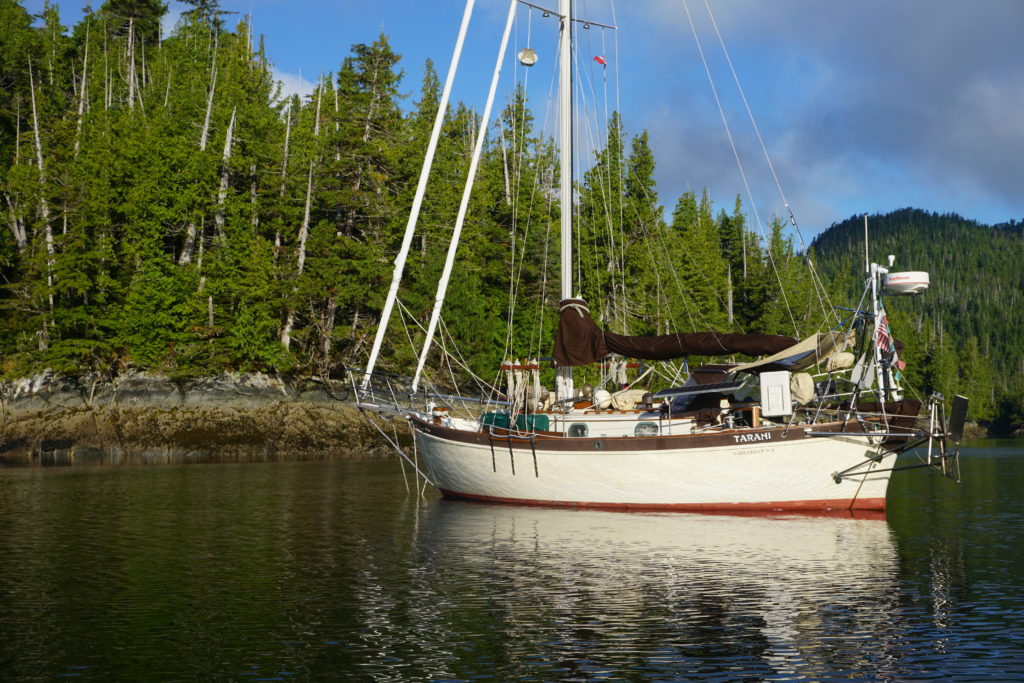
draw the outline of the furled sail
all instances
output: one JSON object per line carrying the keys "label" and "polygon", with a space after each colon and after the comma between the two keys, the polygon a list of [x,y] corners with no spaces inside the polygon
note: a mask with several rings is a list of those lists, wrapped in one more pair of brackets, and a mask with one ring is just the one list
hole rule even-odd
{"label": "furled sail", "polygon": [[592,319],[585,301],[581,299],[565,299],[560,304],[560,317],[555,339],[553,357],[557,366],[580,366],[594,363],[613,353],[627,357],[651,360],[664,360],[689,356],[716,356],[738,354],[753,356],[776,353],[797,344],[797,340],[787,336],[707,332],[648,336],[627,336],[601,330]]}

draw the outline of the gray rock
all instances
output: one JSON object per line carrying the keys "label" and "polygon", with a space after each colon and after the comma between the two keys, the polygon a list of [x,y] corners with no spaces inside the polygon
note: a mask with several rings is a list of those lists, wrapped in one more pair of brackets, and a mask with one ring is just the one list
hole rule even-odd
{"label": "gray rock", "polygon": [[348,385],[342,381],[309,379],[293,380],[259,374],[226,374],[183,382],[150,373],[132,372],[112,378],[63,378],[52,373],[1,383],[2,431],[0,435],[0,464],[110,464],[176,462],[257,461],[379,455],[387,452],[377,434],[348,399]]}

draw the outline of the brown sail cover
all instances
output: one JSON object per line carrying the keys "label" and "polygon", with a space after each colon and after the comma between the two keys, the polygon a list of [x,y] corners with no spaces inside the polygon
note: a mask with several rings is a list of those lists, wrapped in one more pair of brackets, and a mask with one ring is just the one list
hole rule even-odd
{"label": "brown sail cover", "polygon": [[664,360],[689,356],[713,356],[739,354],[754,356],[777,353],[797,343],[796,339],[785,336],[706,332],[649,336],[626,336],[601,330],[591,318],[586,302],[580,299],[569,299],[561,301],[559,325],[556,333],[553,357],[557,366],[580,366],[594,363],[613,353],[627,357],[651,360]]}

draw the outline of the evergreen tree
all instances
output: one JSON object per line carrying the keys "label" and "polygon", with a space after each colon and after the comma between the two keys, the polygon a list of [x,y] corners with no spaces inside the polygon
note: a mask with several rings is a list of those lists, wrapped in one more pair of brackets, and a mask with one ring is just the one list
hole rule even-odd
{"label": "evergreen tree", "polygon": [[706,191],[699,201],[693,193],[687,192],[680,197],[673,212],[671,227],[683,246],[683,259],[676,266],[685,299],[691,304],[690,314],[694,331],[726,329],[727,317],[725,296],[727,292],[727,267],[720,251],[717,225],[713,219],[711,203]]}
{"label": "evergreen tree", "polygon": [[655,162],[646,130],[631,140],[630,154],[626,161],[624,220],[626,299],[624,306],[629,314],[627,319],[634,321],[633,334],[659,333],[658,321],[679,321],[669,305],[670,298],[668,292],[674,292],[672,271],[659,262],[659,256],[665,256],[668,263],[678,262],[671,255],[677,253],[677,241],[669,238],[663,218],[663,209],[659,204],[654,177]]}
{"label": "evergreen tree", "polygon": [[595,320],[616,330],[625,330],[625,287],[621,276],[624,271],[625,237],[623,233],[623,222],[625,218],[624,189],[626,173],[624,153],[623,126],[618,114],[614,113],[609,120],[604,148],[597,152],[595,162],[585,174],[580,190],[578,216],[575,224],[577,257],[579,264],[577,288],[589,302]]}

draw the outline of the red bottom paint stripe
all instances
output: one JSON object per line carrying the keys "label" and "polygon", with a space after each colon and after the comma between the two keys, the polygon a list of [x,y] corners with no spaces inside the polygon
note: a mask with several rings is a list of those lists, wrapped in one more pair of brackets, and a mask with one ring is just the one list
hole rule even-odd
{"label": "red bottom paint stripe", "polygon": [[842,499],[833,499],[802,501],[779,501],[755,503],[654,503],[647,504],[574,501],[570,502],[508,498],[468,494],[440,489],[441,494],[448,498],[489,503],[523,505],[542,507],[616,510],[627,511],[667,511],[761,516],[779,513],[794,513],[816,515],[853,517],[871,519],[885,519],[886,498]]}

